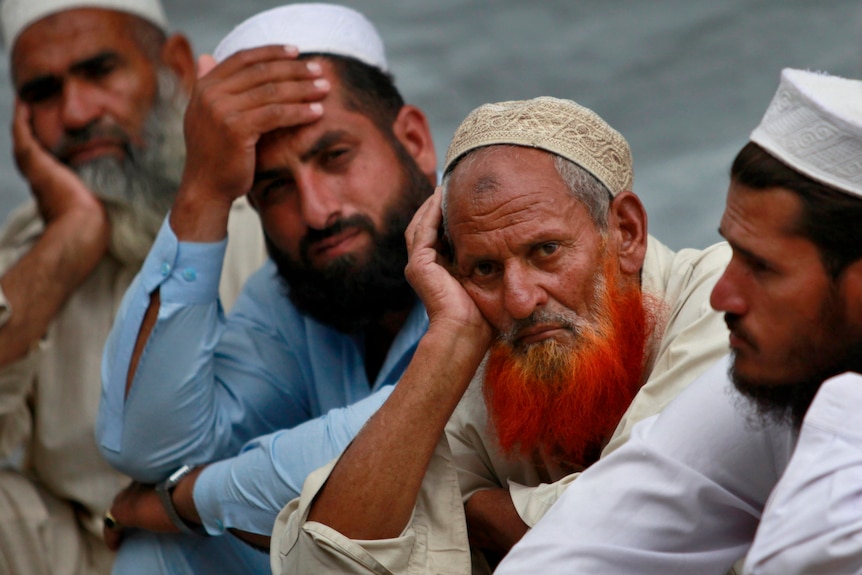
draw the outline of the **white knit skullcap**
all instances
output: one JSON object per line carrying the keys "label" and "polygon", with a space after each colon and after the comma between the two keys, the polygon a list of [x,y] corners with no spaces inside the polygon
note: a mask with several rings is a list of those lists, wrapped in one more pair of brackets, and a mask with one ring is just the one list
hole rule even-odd
{"label": "white knit skullcap", "polygon": [[20,33],[33,23],[49,15],[66,10],[80,8],[100,8],[126,12],[145,19],[167,32],[168,24],[163,8],[159,0],[3,0],[0,15],[5,46],[11,51],[15,41]]}
{"label": "white knit skullcap", "polygon": [[320,53],[351,57],[385,72],[388,68],[383,42],[372,23],[364,16],[355,10],[340,5],[321,3],[297,3],[269,9],[249,18],[234,28],[216,47],[213,56],[219,62],[242,50],[268,45],[280,45],[289,44],[297,47],[301,53]]}
{"label": "white knit skullcap", "polygon": [[471,112],[457,129],[447,151],[444,172],[448,172],[457,160],[472,150],[485,146],[504,144],[538,148],[554,153],[575,163],[593,175],[614,195],[632,189],[633,177],[633,164],[629,145],[623,136],[592,111],[572,101],[548,97],[540,97],[531,100],[502,102],[483,105]]}
{"label": "white knit skullcap", "polygon": [[817,181],[845,192],[862,196],[862,81],[842,78],[822,73],[787,68],[782,71],[779,87],[758,127],[752,132],[750,139],[789,167]]}

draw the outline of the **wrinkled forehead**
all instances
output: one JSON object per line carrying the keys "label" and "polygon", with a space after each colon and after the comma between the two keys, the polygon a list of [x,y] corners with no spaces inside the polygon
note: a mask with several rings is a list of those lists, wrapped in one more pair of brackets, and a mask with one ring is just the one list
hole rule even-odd
{"label": "wrinkled forehead", "polygon": [[145,57],[144,53],[130,24],[132,16],[113,10],[83,8],[67,10],[47,16],[31,24],[17,37],[10,56],[10,64],[13,81],[17,85],[28,76],[65,73],[68,67],[103,53],[117,53]]}

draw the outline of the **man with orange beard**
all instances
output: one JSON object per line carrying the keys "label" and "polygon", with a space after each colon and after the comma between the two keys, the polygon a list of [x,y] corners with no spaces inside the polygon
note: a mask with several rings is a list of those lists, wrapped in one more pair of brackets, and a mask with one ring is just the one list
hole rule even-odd
{"label": "man with orange beard", "polygon": [[271,558],[275,573],[485,573],[540,518],[578,473],[626,441],[634,423],[658,411],[705,369],[727,353],[727,333],[720,316],[709,308],[709,294],[730,256],[726,245],[675,253],[647,234],[645,209],[632,190],[632,161],[627,141],[592,111],[567,100],[541,98],[482,106],[469,115],[456,132],[448,152],[442,187],[417,213],[406,234],[410,255],[406,275],[426,306],[431,323],[399,385],[339,459],[308,477],[301,496],[281,511],[273,532]]}

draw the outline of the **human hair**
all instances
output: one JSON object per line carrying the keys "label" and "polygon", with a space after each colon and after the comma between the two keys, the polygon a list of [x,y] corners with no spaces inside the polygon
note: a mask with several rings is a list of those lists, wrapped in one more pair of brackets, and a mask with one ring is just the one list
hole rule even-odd
{"label": "human hair", "polygon": [[[554,157],[554,166],[573,197],[585,206],[592,220],[601,233],[606,233],[607,229],[609,207],[613,197],[609,189],[593,175],[581,166],[570,160],[552,152],[546,152]],[[482,147],[470,151],[456,161],[447,169],[442,181],[442,205],[444,230],[448,233],[448,217],[447,210],[449,194],[449,182],[457,166],[472,164],[477,157],[476,152],[486,148]],[[503,146],[513,148],[522,148],[522,146],[506,144],[498,144],[494,147]]]}
{"label": "human hair", "polygon": [[793,231],[812,242],[817,248],[825,269],[833,279],[837,279],[848,266],[862,257],[862,198],[816,181],[796,171],[771,155],[756,143],[750,142],[740,150],[732,165],[730,175],[733,182],[758,191],[778,187],[794,192],[801,201],[802,209],[797,221],[793,223]]}
{"label": "human hair", "polygon": [[342,84],[345,104],[348,109],[362,114],[369,118],[385,136],[393,138],[392,127],[398,114],[405,103],[402,96],[395,85],[393,75],[378,68],[364,63],[354,58],[326,53],[306,53],[301,55],[302,60],[317,56],[330,62],[336,75]]}

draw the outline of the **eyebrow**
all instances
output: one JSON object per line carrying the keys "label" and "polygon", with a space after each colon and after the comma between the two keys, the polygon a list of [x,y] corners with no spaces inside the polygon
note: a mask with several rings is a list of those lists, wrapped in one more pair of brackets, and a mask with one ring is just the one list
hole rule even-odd
{"label": "eyebrow", "polygon": [[347,136],[347,131],[343,130],[333,130],[325,133],[305,152],[300,155],[300,159],[303,163],[308,161]]}
{"label": "eyebrow", "polygon": [[[70,66],[68,73],[73,75],[80,74],[95,65],[100,65],[107,61],[114,59],[119,59],[119,54],[112,50],[105,50],[92,56],[80,61],[76,62]],[[27,91],[31,92],[38,89],[42,86],[61,83],[65,74],[45,74],[36,77],[23,83],[17,90],[18,95],[23,96]]]}
{"label": "eyebrow", "polygon": [[764,264],[769,264],[771,260],[763,256],[757,254],[735,242],[730,241],[723,233],[719,226],[718,231],[719,235],[727,241],[733,251],[739,254],[747,260],[757,262]]}
{"label": "eyebrow", "polygon": [[[310,160],[346,137],[348,133],[344,130],[333,130],[325,133],[319,138],[314,143],[307,151],[300,155],[300,161],[304,163]],[[275,179],[282,176],[284,172],[283,168],[276,167],[271,169],[256,171],[253,178],[253,186],[257,185],[264,181]]]}

